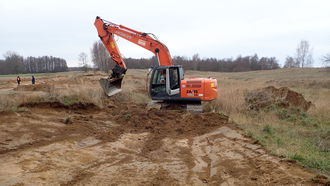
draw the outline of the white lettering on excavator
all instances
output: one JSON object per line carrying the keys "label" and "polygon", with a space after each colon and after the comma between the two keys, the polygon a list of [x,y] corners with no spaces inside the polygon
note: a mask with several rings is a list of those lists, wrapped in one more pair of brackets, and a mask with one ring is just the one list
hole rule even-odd
{"label": "white lettering on excavator", "polygon": [[202,95],[198,93],[198,90],[188,90],[186,92],[188,97],[189,96],[199,96]]}
{"label": "white lettering on excavator", "polygon": [[145,46],[146,46],[146,41],[139,39],[138,42],[138,44]]}
{"label": "white lettering on excavator", "polygon": [[198,94],[198,90],[187,90],[186,93],[189,94],[189,93]]}
{"label": "white lettering on excavator", "polygon": [[127,38],[130,39],[133,37],[131,36],[130,35],[120,31],[115,31],[115,33]]}

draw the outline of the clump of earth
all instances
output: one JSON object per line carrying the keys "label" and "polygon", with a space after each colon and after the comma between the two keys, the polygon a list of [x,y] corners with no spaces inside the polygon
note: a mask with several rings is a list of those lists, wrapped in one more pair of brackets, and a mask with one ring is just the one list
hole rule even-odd
{"label": "clump of earth", "polygon": [[311,102],[306,100],[303,95],[292,90],[287,87],[284,87],[276,88],[273,86],[269,86],[267,87],[250,91],[245,95],[245,101],[249,110],[253,110],[257,111],[261,110],[266,109],[272,106],[276,106],[280,108],[292,108],[292,107],[300,109],[304,111],[306,111],[310,108],[312,104]]}

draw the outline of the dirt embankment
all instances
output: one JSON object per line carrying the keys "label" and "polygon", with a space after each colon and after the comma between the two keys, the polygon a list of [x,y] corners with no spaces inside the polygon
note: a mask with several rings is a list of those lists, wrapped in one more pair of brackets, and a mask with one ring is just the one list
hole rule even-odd
{"label": "dirt embankment", "polygon": [[19,107],[36,108],[53,109],[57,109],[76,110],[92,110],[96,111],[101,109],[94,104],[92,103],[87,103],[79,102],[68,105],[62,103],[57,101],[53,101],[55,102],[30,102],[19,105]]}
{"label": "dirt embankment", "polygon": [[257,110],[264,109],[271,106],[277,106],[283,108],[294,107],[302,109],[303,111],[307,111],[311,106],[313,104],[309,101],[306,101],[306,100],[303,95],[292,90],[286,87],[276,88],[273,86],[263,88],[248,92],[245,97],[245,100],[248,106],[248,109],[253,110]]}

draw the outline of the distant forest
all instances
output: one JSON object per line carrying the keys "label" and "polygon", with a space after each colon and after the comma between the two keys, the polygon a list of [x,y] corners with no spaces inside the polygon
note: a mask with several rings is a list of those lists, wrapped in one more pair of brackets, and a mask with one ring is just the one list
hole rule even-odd
{"label": "distant forest", "polygon": [[[78,57],[78,61],[80,61],[80,67],[74,67],[68,68],[65,59],[50,56],[34,57],[29,57],[25,58],[14,52],[8,52],[4,55],[5,59],[0,61],[0,74],[38,73],[53,72],[74,71],[78,70],[83,71],[92,70],[99,70],[107,72],[113,68],[115,64],[101,41],[95,41],[91,49],[91,60],[93,64],[93,68],[88,65],[87,53],[82,52]],[[191,57],[177,56],[173,56],[173,64],[177,65],[181,65],[187,70],[205,71],[224,72],[240,72],[262,70],[269,70],[281,68],[276,57],[260,57],[256,54],[249,56],[239,56],[235,58],[227,58],[223,59],[211,58],[200,58],[198,54],[196,54]],[[283,68],[303,68],[312,66],[313,60],[309,42],[303,39],[298,45],[294,56],[287,56]],[[138,59],[132,58],[123,58],[126,64],[128,69],[145,69],[158,66],[158,59],[154,56],[150,58],[142,58]],[[330,52],[322,57],[322,60],[325,67],[330,67]]]}
{"label": "distant forest", "polygon": [[0,60],[0,74],[4,75],[5,74],[12,74],[31,73],[35,73],[56,72],[60,72],[67,71],[68,69],[66,61],[64,59],[50,56],[34,57],[29,57],[25,58],[21,56],[14,52],[8,52],[3,56],[5,56],[5,60]]}
{"label": "distant forest", "polygon": [[[239,56],[234,59],[233,58],[223,59],[209,58],[205,58],[201,59],[197,53],[190,58],[179,56],[173,56],[173,63],[176,65],[182,65],[185,70],[213,71],[218,72],[239,72],[261,70],[269,70],[281,68],[280,67],[277,60],[275,57],[263,57],[259,58],[256,54],[252,56]],[[94,66],[100,70],[105,71],[111,70],[113,68],[114,64],[109,54],[106,50],[104,46],[101,42],[94,42],[91,52],[92,60]],[[140,58],[142,59],[126,58],[124,60],[128,69],[144,69],[159,65],[155,56],[150,58]]]}
{"label": "distant forest", "polygon": [[[280,68],[277,59],[274,57],[258,57],[257,54],[250,56],[239,56],[235,58],[222,59],[210,58],[205,58],[201,59],[197,53],[190,58],[181,56],[173,56],[173,63],[176,65],[182,65],[185,70],[210,71],[221,72],[239,72],[261,70],[271,70]],[[78,68],[68,68],[65,60],[61,58],[49,56],[35,57],[27,57],[25,58],[14,52],[6,52],[4,60],[0,60],[0,74],[12,74],[33,73],[62,72],[72,70],[84,70],[91,69],[87,66]],[[115,64],[101,42],[95,42],[91,50],[92,60],[95,68],[106,72],[112,69]],[[157,66],[159,65],[156,56],[149,58],[142,58],[138,59],[132,58],[125,58],[124,60],[128,69],[145,69]],[[87,58],[82,61],[87,61]]]}
{"label": "distant forest", "polygon": [[[239,72],[261,70],[269,70],[276,69],[280,68],[280,67],[275,57],[268,58],[264,57],[259,58],[256,54],[253,56],[243,56],[245,57],[239,56],[233,60],[232,58],[226,59],[222,59],[210,58],[200,59],[198,55],[196,54],[191,58],[179,56],[174,56],[172,60],[175,65],[182,65],[185,70],[210,71],[221,72]],[[156,56],[148,59],[143,59],[145,58],[140,59],[126,58],[125,62],[128,68],[133,68],[138,69],[149,68],[152,66],[157,66],[158,62]]]}

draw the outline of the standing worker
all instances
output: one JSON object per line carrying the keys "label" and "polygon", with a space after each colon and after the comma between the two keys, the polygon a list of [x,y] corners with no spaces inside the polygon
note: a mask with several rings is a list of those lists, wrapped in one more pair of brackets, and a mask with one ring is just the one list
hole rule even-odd
{"label": "standing worker", "polygon": [[35,84],[35,78],[36,77],[32,76],[32,84]]}
{"label": "standing worker", "polygon": [[17,84],[20,85],[21,80],[20,76],[17,76]]}

